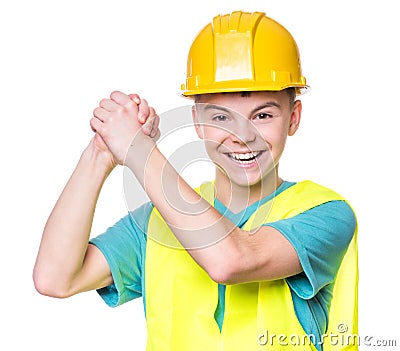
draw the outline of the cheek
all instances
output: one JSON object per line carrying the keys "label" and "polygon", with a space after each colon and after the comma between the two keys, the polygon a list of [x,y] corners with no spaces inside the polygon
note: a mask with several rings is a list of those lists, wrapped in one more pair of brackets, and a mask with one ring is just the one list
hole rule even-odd
{"label": "cheek", "polygon": [[271,147],[273,151],[277,151],[279,152],[284,146],[286,142],[287,136],[287,131],[284,127],[279,125],[280,126],[276,126],[268,128],[268,127],[261,130],[259,130],[261,136],[267,144]]}
{"label": "cheek", "polygon": [[210,144],[210,143],[214,145],[219,144],[220,144],[225,140],[227,136],[227,132],[220,128],[213,127],[209,126],[207,126],[203,128],[203,138],[205,143]]}
{"label": "cheek", "polygon": [[203,130],[203,142],[207,153],[211,159],[214,159],[216,151],[223,141],[223,133],[219,130],[215,128],[211,127],[204,127]]}

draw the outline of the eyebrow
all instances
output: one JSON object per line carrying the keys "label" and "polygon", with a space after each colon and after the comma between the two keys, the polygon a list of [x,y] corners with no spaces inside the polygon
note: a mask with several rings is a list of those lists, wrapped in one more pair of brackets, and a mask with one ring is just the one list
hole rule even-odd
{"label": "eyebrow", "polygon": [[275,107],[280,109],[281,107],[282,106],[278,103],[274,101],[269,101],[257,107],[252,110],[251,114],[253,114],[258,111],[265,108],[270,107]]}
{"label": "eyebrow", "polygon": [[[271,107],[281,108],[281,105],[278,103],[274,101],[270,101],[258,106],[251,111],[251,114],[253,114],[258,111],[264,108]],[[204,110],[214,109],[226,112],[227,113],[229,113],[233,111],[232,109],[229,109],[223,106],[215,104],[206,104],[206,107],[205,105]]]}
{"label": "eyebrow", "polygon": [[227,108],[220,105],[212,104],[206,104],[206,107],[205,105],[204,110],[214,109],[223,111],[227,113],[231,112],[232,110]]}

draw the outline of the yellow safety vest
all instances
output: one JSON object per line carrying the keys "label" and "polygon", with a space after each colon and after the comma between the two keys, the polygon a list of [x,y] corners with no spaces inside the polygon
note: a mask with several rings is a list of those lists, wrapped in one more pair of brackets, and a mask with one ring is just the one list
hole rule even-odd
{"label": "yellow safety vest", "polygon": [[[154,209],[149,217],[145,267],[146,295],[146,315],[148,335],[147,351],[228,351],[277,350],[316,351],[312,336],[307,335],[296,317],[290,291],[285,279],[247,283],[226,286],[224,321],[221,332],[213,316],[218,302],[218,286],[184,249],[170,248],[179,247],[179,243],[156,209]],[[357,292],[358,278],[357,255],[357,238],[355,233],[341,265],[336,279],[330,312],[328,330],[323,339],[323,351],[357,350],[357,319]],[[344,200],[341,196],[331,190],[309,181],[304,181],[296,184],[279,194],[275,198],[263,205],[249,218],[243,229],[249,231],[265,223],[295,216],[323,203],[336,200]],[[212,183],[205,183],[197,190],[211,205],[214,201],[214,187]]]}

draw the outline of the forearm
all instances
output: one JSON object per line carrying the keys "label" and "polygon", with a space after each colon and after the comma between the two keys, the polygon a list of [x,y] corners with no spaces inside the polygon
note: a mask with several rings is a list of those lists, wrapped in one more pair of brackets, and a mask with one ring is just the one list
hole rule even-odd
{"label": "forearm", "polygon": [[45,226],[34,270],[34,277],[35,285],[40,289],[44,290],[53,289],[63,292],[68,291],[71,283],[82,267],[87,247],[96,204],[103,183],[110,171],[108,166],[88,148],[82,155],[75,169],[58,200],[49,217]]}
{"label": "forearm", "polygon": [[190,187],[162,154],[158,148],[154,146],[150,154],[150,144],[142,139],[141,148],[142,154],[148,154],[145,161],[139,157],[138,153],[134,152],[138,145],[133,145],[133,150],[126,160],[126,164],[133,172],[142,184],[147,194],[177,238],[199,265],[203,267],[213,279],[220,280],[222,275],[227,274],[232,267],[226,267],[243,254],[244,247],[240,243],[242,231],[220,213]]}

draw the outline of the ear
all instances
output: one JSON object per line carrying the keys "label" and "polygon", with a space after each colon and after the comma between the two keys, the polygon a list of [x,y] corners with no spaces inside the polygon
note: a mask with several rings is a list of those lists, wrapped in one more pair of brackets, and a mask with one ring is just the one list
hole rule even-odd
{"label": "ear", "polygon": [[199,122],[197,114],[196,107],[194,104],[192,107],[192,116],[195,128],[197,134],[200,139],[204,139],[204,135],[203,130],[200,123]]}
{"label": "ear", "polygon": [[296,100],[293,107],[290,118],[290,122],[289,126],[288,135],[290,136],[294,135],[298,128],[300,123],[302,110],[302,104],[300,100]]}

